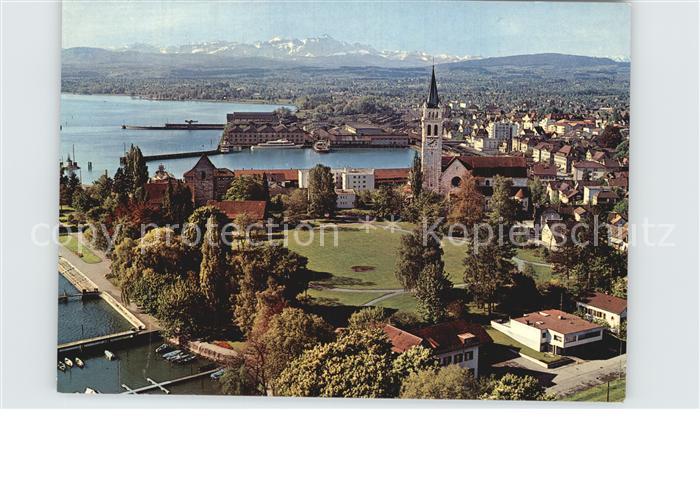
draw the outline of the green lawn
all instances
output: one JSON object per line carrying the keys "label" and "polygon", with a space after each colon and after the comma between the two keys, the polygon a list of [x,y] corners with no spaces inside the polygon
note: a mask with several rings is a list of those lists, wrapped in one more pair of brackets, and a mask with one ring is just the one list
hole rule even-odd
{"label": "green lawn", "polygon": [[382,295],[381,293],[355,292],[343,292],[324,290],[309,289],[308,294],[320,303],[331,305],[361,306],[370,301]]}
{"label": "green lawn", "polygon": [[[319,273],[319,278],[313,281],[319,284],[330,287],[341,287],[361,289],[366,288],[401,288],[394,274],[397,253],[401,238],[406,232],[388,230],[380,228],[387,223],[376,223],[374,228],[367,230],[356,224],[338,226],[337,236],[331,228],[326,228],[322,234],[318,229],[312,231],[298,230],[287,232],[288,247],[309,259],[309,268]],[[463,268],[462,264],[465,248],[461,245],[457,246],[444,241],[443,245],[446,270],[455,283],[461,282]],[[333,243],[336,236],[338,243]],[[324,246],[320,245],[323,237]]]}
{"label": "green lawn", "polygon": [[543,263],[549,263],[544,257],[544,248],[517,248],[517,257],[523,260],[532,262]]}
{"label": "green lawn", "polygon": [[77,255],[86,263],[98,263],[102,261],[101,258],[88,248],[80,244],[76,237],[70,235],[59,235],[59,243]]}
{"label": "green lawn", "polygon": [[[608,383],[605,383],[589,388],[563,398],[564,401],[574,401],[603,402],[607,402]],[[625,397],[626,379],[622,378],[610,381],[610,397],[609,401],[614,402],[623,402]]]}
{"label": "green lawn", "polygon": [[492,327],[486,327],[486,331],[492,338],[495,345],[499,345],[516,350],[520,353],[536,359],[545,363],[549,363],[561,360],[562,357],[549,353],[542,353],[525,346]]}
{"label": "green lawn", "polygon": [[393,309],[401,311],[417,313],[417,300],[412,293],[404,293],[392,297],[378,303],[377,306],[385,308]]}

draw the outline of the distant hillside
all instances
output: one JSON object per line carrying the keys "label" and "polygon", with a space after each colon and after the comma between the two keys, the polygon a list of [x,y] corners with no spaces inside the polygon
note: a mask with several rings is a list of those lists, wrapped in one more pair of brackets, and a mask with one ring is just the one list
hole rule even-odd
{"label": "distant hillside", "polygon": [[628,66],[630,63],[617,62],[609,58],[604,58],[584,56],[553,53],[518,55],[461,61],[444,65],[451,70],[466,70],[474,68],[493,68],[504,67],[527,68],[547,68],[558,69],[587,68],[607,66],[616,67],[621,67]]}

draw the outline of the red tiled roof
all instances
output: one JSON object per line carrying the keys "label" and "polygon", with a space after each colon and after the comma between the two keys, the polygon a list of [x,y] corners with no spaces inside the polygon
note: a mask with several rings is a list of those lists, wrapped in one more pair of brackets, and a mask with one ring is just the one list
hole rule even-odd
{"label": "red tiled roof", "polygon": [[261,221],[265,219],[266,211],[266,201],[254,201],[250,200],[244,201],[234,201],[230,200],[220,201],[209,200],[206,205],[214,206],[220,209],[230,220],[234,220],[240,214],[245,213],[255,221]]}
{"label": "red tiled roof", "polygon": [[627,307],[627,300],[621,298],[598,292],[589,294],[580,300],[581,303],[609,312],[620,315]]}
{"label": "red tiled roof", "polygon": [[298,169],[238,169],[232,172],[237,176],[248,175],[261,176],[264,172],[270,181],[289,181],[298,180]]}
{"label": "red tiled roof", "polygon": [[421,345],[423,339],[390,324],[386,324],[382,327],[392,344],[392,350],[397,353],[401,353],[415,346]]}
{"label": "red tiled roof", "polygon": [[551,309],[544,311],[529,313],[519,318],[515,318],[514,321],[529,325],[539,329],[542,331],[547,330],[551,330],[561,334],[568,334],[581,332],[593,329],[600,326],[592,323],[572,314],[555,309]]}
{"label": "red tiled roof", "polygon": [[409,168],[385,168],[383,169],[374,169],[374,175],[375,179],[407,179],[409,174]]}
{"label": "red tiled roof", "polygon": [[189,176],[193,174],[195,169],[195,168],[204,166],[212,168],[216,170],[217,169],[213,164],[206,154],[203,154],[197,162],[193,168],[183,174],[183,176]]}
{"label": "red tiled roof", "polygon": [[146,204],[150,206],[158,207],[162,206],[162,203],[167,190],[169,180],[166,179],[144,183],[146,184],[144,186],[146,194]]}
{"label": "red tiled roof", "polygon": [[469,324],[464,320],[458,319],[430,326],[424,327],[414,331],[414,335],[423,339],[423,344],[437,352],[446,352],[464,347],[475,346],[492,342],[490,337],[483,327],[473,324]]}

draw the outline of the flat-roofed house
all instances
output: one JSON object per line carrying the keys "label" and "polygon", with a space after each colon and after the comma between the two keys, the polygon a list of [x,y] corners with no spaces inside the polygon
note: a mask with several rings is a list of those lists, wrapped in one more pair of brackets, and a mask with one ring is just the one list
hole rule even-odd
{"label": "flat-roofed house", "polygon": [[603,337],[604,327],[586,320],[575,315],[556,309],[550,309],[526,314],[518,318],[513,318],[506,322],[492,321],[490,326],[530,348],[539,352],[549,352],[559,355],[564,355],[573,348],[601,341]]}
{"label": "flat-roofed house", "polygon": [[625,299],[598,292],[595,292],[587,295],[577,302],[577,308],[592,318],[605,322],[614,328],[619,328],[622,321],[626,320],[627,314],[627,300]]}

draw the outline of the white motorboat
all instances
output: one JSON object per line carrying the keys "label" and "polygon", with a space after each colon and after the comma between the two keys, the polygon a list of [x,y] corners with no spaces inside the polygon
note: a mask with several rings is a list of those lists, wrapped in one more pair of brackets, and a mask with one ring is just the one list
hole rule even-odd
{"label": "white motorboat", "polygon": [[57,367],[60,371],[64,371],[66,370],[66,366],[63,362],[59,361],[58,362]]}
{"label": "white motorboat", "polygon": [[83,368],[85,364],[84,363],[80,358],[76,357],[75,359],[75,363],[77,367],[82,368]]}
{"label": "white motorboat", "polygon": [[68,358],[64,358],[64,362],[67,367],[71,367],[73,366],[73,362],[72,360]]}
{"label": "white motorboat", "polygon": [[109,350],[105,350],[104,353],[105,357],[109,360],[113,360],[116,359],[116,355],[110,351]]}

